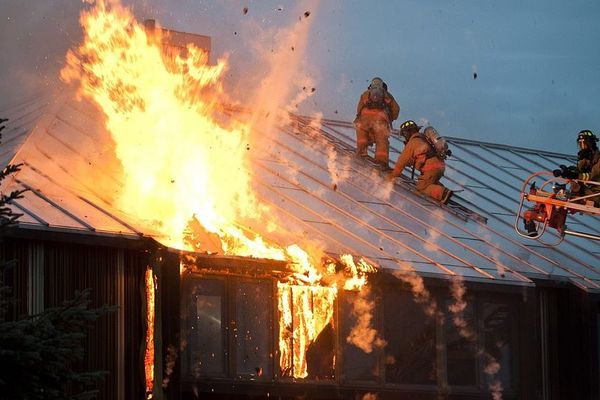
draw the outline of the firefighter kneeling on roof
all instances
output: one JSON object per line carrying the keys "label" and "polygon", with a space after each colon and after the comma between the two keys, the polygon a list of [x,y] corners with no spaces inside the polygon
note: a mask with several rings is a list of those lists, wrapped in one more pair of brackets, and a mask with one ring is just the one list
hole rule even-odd
{"label": "firefighter kneeling on roof", "polygon": [[416,184],[416,190],[446,205],[454,193],[439,182],[443,176],[445,171],[445,165],[444,158],[452,153],[446,147],[445,154],[440,154],[425,137],[426,133],[431,136],[438,137],[437,133],[433,127],[426,127],[422,135],[419,131],[420,127],[413,120],[408,120],[401,125],[400,134],[405,138],[405,146],[397,161],[394,169],[390,175],[391,179],[401,176],[405,167],[411,165],[421,173]]}
{"label": "firefighter kneeling on roof", "polygon": [[389,136],[391,132],[391,122],[397,118],[400,110],[399,106],[392,95],[387,90],[387,86],[381,78],[376,77],[372,79],[371,83],[366,91],[362,93],[357,106],[357,114],[354,124],[356,129],[357,143],[357,155],[363,157],[368,156],[367,148],[374,143],[376,144],[375,153],[375,161],[380,167],[384,171],[389,169]]}

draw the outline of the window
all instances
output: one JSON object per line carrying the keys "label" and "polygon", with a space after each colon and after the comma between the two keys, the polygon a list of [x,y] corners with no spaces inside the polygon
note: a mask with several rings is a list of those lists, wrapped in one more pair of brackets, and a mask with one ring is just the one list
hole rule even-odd
{"label": "window", "polygon": [[[383,293],[384,337],[387,342],[382,361],[385,368],[385,383],[389,384],[438,386],[442,390],[494,391],[515,390],[515,358],[517,310],[514,303],[506,301],[507,296],[491,295],[471,292],[471,296],[467,299],[465,308],[458,314],[451,313],[449,306],[455,302],[441,293],[434,295],[440,305],[445,303],[446,307],[438,307],[439,316],[432,317],[427,315],[423,306],[414,301],[412,293],[396,288],[386,287]],[[356,368],[367,371],[371,361],[359,354],[363,358],[356,361]]]}
{"label": "window", "polygon": [[410,292],[395,290],[391,290],[386,293],[384,300],[385,336],[388,343],[385,349],[386,381],[391,383],[408,384],[436,384],[437,377],[436,350],[436,333],[435,320],[425,314],[421,305],[415,303]]}
{"label": "window", "polygon": [[[512,334],[513,324],[509,306],[505,304],[488,303],[484,303],[483,308],[483,326],[484,344],[487,357],[484,360],[484,369],[488,370],[485,379],[488,387],[495,380],[499,381],[504,389],[510,389],[511,385],[512,365],[512,353],[513,349]],[[497,363],[498,370],[494,373],[494,369],[491,363]]]}
{"label": "window", "polygon": [[[447,379],[449,385],[470,386],[475,386],[477,383],[477,339],[475,317],[475,305],[470,299],[459,321],[456,320],[456,316],[449,312],[446,313],[445,323],[446,341]],[[465,323],[465,328],[461,328],[457,327],[457,322],[461,325]]]}
{"label": "window", "polygon": [[186,374],[196,377],[223,377],[227,376],[245,379],[273,379],[273,290],[272,281],[263,279],[204,277],[188,277],[184,282],[182,311],[187,312],[182,336],[187,338],[187,347],[182,356],[182,364]]}
{"label": "window", "polygon": [[225,344],[225,281],[214,279],[192,279],[187,292],[187,304],[183,305],[188,308],[189,315],[187,327],[189,340],[188,347],[187,371],[195,376],[222,376],[225,372],[227,355]]}

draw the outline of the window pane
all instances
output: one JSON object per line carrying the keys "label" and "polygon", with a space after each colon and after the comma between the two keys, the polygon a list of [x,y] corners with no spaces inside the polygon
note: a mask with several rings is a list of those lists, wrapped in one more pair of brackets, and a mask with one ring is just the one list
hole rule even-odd
{"label": "window pane", "polygon": [[[477,362],[476,358],[477,348],[477,343],[474,335],[467,335],[457,328],[454,314],[448,312],[445,319],[446,337],[447,343],[446,347],[447,357],[447,376],[449,385],[474,386],[477,382]],[[474,333],[476,328],[474,321],[474,306],[471,302],[464,310],[461,323],[465,323],[468,330]]]}
{"label": "window pane", "polygon": [[[375,381],[379,375],[378,365],[377,361],[378,353],[375,349],[369,353],[367,353],[354,345],[347,342],[346,338],[348,337],[352,329],[357,323],[357,318],[352,312],[353,308],[353,304],[357,299],[358,294],[356,292],[346,291],[342,295],[342,299],[340,302],[340,319],[342,327],[340,339],[343,353],[343,365],[342,367],[345,380]],[[375,319],[372,323],[375,324]]]}
{"label": "window pane", "polygon": [[226,356],[224,342],[225,335],[224,328],[224,304],[225,288],[223,280],[194,280],[191,288],[190,315],[190,339],[189,343],[190,359],[190,372],[196,376],[207,376],[223,375],[225,371],[225,362]]}
{"label": "window pane", "polygon": [[386,373],[386,382],[412,384],[435,384],[437,377],[435,320],[424,313],[422,306],[414,302],[411,293],[403,291],[386,291],[384,298],[384,310],[385,338],[389,344],[385,347]]}
{"label": "window pane", "polygon": [[272,378],[272,364],[270,347],[272,332],[271,313],[272,291],[270,282],[251,281],[238,281],[236,288],[236,327],[233,331],[236,345],[236,362],[237,374],[266,379]]}
{"label": "window pane", "polygon": [[[512,339],[511,335],[512,331],[512,317],[509,307],[504,304],[485,303],[483,313],[483,323],[485,342],[485,349],[489,356],[485,361],[484,368],[488,367],[487,369],[486,378],[488,385],[495,380],[500,381],[504,389],[511,388],[511,381]],[[497,370],[492,364],[496,361],[501,369]]]}

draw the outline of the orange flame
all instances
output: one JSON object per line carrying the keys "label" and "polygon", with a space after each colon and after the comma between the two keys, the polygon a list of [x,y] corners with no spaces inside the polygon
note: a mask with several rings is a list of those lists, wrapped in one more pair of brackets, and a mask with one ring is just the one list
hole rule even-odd
{"label": "orange flame", "polygon": [[146,347],[144,357],[145,373],[146,395],[148,399],[153,397],[152,396],[154,385],[154,323],[155,311],[154,307],[155,303],[155,285],[153,273],[151,268],[147,268],[145,275],[146,297],[146,314],[147,322],[145,343]]}
{"label": "orange flame", "polygon": [[149,37],[128,10],[113,2],[110,11],[103,2],[97,2],[95,8],[82,14],[81,22],[84,29],[85,41],[77,50],[68,52],[66,67],[60,72],[63,81],[80,81],[80,95],[93,99],[106,114],[106,124],[116,143],[116,154],[123,166],[125,183],[118,199],[118,207],[164,235],[160,240],[169,246],[182,247],[182,232],[193,214],[208,231],[232,236],[240,247],[252,246],[233,222],[242,217],[257,216],[258,205],[249,185],[251,177],[246,164],[247,129],[242,126],[227,130],[215,122],[211,114],[221,89],[219,81],[227,63],[222,59],[216,66],[208,66],[206,54],[192,45],[188,46],[186,59],[176,55],[173,71],[167,67],[161,54],[159,38]]}
{"label": "orange flame", "polygon": [[[322,257],[320,250],[310,254],[296,244],[282,245],[269,243],[256,232],[248,232],[246,221],[267,221],[268,230],[277,230],[277,222],[269,220],[266,206],[259,203],[251,187],[252,177],[247,148],[251,139],[251,126],[229,121],[226,126],[219,114],[220,102],[224,95],[221,80],[227,68],[227,59],[220,59],[215,66],[208,65],[207,53],[189,44],[185,56],[161,51],[161,34],[149,35],[128,9],[121,6],[117,0],[98,0],[90,10],[82,12],[80,21],[84,31],[84,43],[69,53],[60,77],[65,81],[78,83],[78,96],[90,99],[104,111],[106,126],[114,139],[116,155],[123,168],[123,184],[116,199],[116,206],[148,231],[157,232],[157,239],[167,246],[185,248],[184,232],[191,219],[195,219],[205,231],[220,238],[220,249],[224,254],[286,260],[296,273],[288,283],[279,284],[281,370],[294,377],[306,377],[306,349],[319,333],[332,319],[333,302],[336,298],[338,283],[334,281],[329,288],[317,286],[323,279],[323,268],[316,267]],[[359,290],[365,283],[368,264],[361,260],[356,266],[349,255],[345,262],[353,278],[339,286]],[[153,382],[153,344],[149,327],[146,357],[146,384],[151,393]],[[149,300],[154,295],[150,272],[146,279]],[[154,316],[153,309],[148,308],[148,323]]]}
{"label": "orange flame", "polygon": [[292,285],[285,283],[278,283],[278,300],[280,316],[279,344],[280,350],[280,367],[283,375],[302,378],[307,376],[307,365],[306,354],[308,347],[312,343],[327,324],[331,323],[333,316],[334,303],[338,290],[334,287],[310,286]]}

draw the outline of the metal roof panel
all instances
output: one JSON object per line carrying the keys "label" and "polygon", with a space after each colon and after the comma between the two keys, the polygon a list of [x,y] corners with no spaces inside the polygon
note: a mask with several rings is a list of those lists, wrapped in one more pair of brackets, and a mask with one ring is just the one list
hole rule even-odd
{"label": "metal roof panel", "polygon": [[[367,161],[353,156],[355,136],[352,124],[343,121],[319,120],[291,115],[291,123],[282,123],[270,141],[259,143],[251,161],[255,168],[254,186],[259,199],[271,208],[271,213],[286,234],[298,241],[314,241],[332,256],[348,253],[364,257],[391,271],[402,272],[409,266],[422,275],[447,279],[456,276],[475,281],[523,285],[531,285],[531,279],[570,280],[579,287],[594,291],[600,288],[600,270],[597,262],[600,244],[577,238],[568,238],[557,248],[544,247],[516,236],[513,227],[522,180],[532,172],[573,161],[573,156],[454,138],[447,138],[454,153],[448,163],[445,181],[450,188],[461,189],[450,206],[441,206],[414,192],[414,184],[400,179],[393,183]],[[116,208],[113,200],[115,192],[121,187],[119,162],[112,154],[114,145],[103,125],[103,116],[89,103],[66,100],[61,103],[53,102],[40,119],[33,118],[41,112],[32,104],[19,108],[28,139],[19,149],[15,159],[27,162],[12,183],[13,187],[29,186],[36,189],[10,207],[28,212],[21,221],[29,228],[36,225],[44,229],[54,226],[68,227],[85,232],[108,231],[131,236],[142,232]],[[585,216],[573,216],[570,220],[573,227],[599,232],[598,221]],[[392,163],[403,145],[397,137],[391,137]],[[267,232],[276,242],[284,236]],[[12,185],[6,182],[1,189],[7,190]],[[260,231],[261,226],[248,227]]]}

